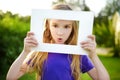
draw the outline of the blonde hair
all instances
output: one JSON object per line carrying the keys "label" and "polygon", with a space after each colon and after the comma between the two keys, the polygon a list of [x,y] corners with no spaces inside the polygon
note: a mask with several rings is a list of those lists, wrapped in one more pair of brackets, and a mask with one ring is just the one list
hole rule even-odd
{"label": "blonde hair", "polygon": [[[40,80],[42,73],[42,67],[44,62],[47,58],[48,56],[48,52],[34,52],[31,56],[31,60],[29,65],[28,68],[29,70],[33,70],[37,71],[37,80]],[[71,55],[73,54],[69,55],[72,57],[72,60],[70,68],[71,67],[72,74],[74,78],[74,80],[79,80],[80,78],[80,55]],[[78,30],[78,26],[77,21],[74,21],[73,26],[72,32],[71,33],[68,39],[65,43],[66,44],[75,45],[77,41]],[[43,38],[43,42],[47,43],[51,43],[52,42],[52,38],[49,28],[49,24],[48,20],[46,20],[45,27],[44,35]],[[72,10],[67,4],[63,4],[59,3],[61,4],[57,4],[52,7],[55,11],[57,9],[64,10]]]}

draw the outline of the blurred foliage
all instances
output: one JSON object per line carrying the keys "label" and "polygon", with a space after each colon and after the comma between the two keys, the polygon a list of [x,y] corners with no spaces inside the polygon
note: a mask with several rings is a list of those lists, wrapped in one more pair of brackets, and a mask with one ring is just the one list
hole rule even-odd
{"label": "blurred foliage", "polygon": [[120,11],[120,0],[107,0],[107,4],[106,4],[105,8],[103,8],[99,14],[99,16],[105,16],[112,17],[115,13],[116,11]]}
{"label": "blurred foliage", "polygon": [[112,47],[114,42],[114,32],[112,26],[112,20],[110,20],[106,17],[100,17],[102,18],[96,17],[98,18],[95,18],[94,26],[94,30],[93,31],[95,32],[92,32],[96,35],[96,39],[98,46],[103,47]]}
{"label": "blurred foliage", "polygon": [[8,70],[9,67],[19,54],[22,50],[23,46],[23,41],[27,31],[29,30],[30,22],[30,18],[29,16],[23,17],[21,15],[21,18],[18,14],[14,14],[14,15],[10,12],[2,13],[4,12],[0,11],[0,65],[1,63],[0,70],[0,77],[2,74],[6,74],[7,71],[5,70]]}
{"label": "blurred foliage", "polygon": [[[99,24],[102,28],[103,26],[100,24],[104,24],[104,28],[106,27],[106,29],[107,29],[105,33],[103,30],[103,29],[99,29],[101,30],[97,32],[101,32],[100,31],[102,32],[102,36],[106,37],[105,36],[107,37],[105,38],[101,38],[105,40],[101,40],[101,44],[105,45],[105,47],[112,47],[113,49],[113,56],[115,57],[119,57],[120,55],[120,42],[119,41],[118,44],[117,45],[115,41],[118,37],[114,36],[117,34],[119,37],[119,35],[120,31],[119,30],[118,32],[116,28],[116,25],[113,25],[117,23],[118,22],[114,22],[114,16],[117,11],[119,14],[117,17],[118,18],[120,18],[120,0],[107,0],[107,4],[106,4],[105,8],[102,9],[99,14],[95,23],[96,24],[95,27],[97,27]],[[105,43],[108,42],[109,44],[109,45]],[[99,36],[100,39],[100,36],[99,35],[96,36],[98,37]],[[115,19],[116,21],[118,20],[116,19]],[[116,30],[117,32],[117,33],[116,34]],[[96,28],[94,29],[96,30]],[[98,42],[100,42],[99,40]],[[108,34],[110,35],[107,35]],[[118,42],[119,40],[120,41],[119,39]]]}

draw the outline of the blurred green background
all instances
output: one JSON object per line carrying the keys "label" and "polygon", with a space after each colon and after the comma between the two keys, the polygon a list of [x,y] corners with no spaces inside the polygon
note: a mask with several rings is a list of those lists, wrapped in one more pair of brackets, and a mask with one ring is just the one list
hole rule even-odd
{"label": "blurred green background", "polygon": [[[97,44],[97,52],[101,60],[110,74],[111,80],[120,80],[120,0],[107,0],[107,3],[105,7],[99,12],[98,16],[95,16],[94,21],[93,29],[93,33],[96,37]],[[23,48],[23,42],[24,38],[26,35],[27,31],[31,30],[30,29],[30,20],[31,16],[21,16],[18,14],[12,14],[10,11],[4,12],[1,10],[0,11],[0,65],[1,63],[0,70],[0,78],[1,80],[5,80],[6,75],[8,70],[10,66],[13,62],[18,56],[22,50]],[[85,3],[84,4],[85,0],[81,0],[83,1],[82,5],[80,4],[80,0],[57,0],[58,1],[53,2],[53,4],[60,2],[66,2],[76,7],[82,7],[81,9],[84,11],[90,11],[90,9]],[[35,73],[31,73],[23,76],[20,80],[34,80],[35,78]],[[91,80],[87,74],[82,74],[82,79],[87,80]],[[70,1],[71,1],[73,2],[71,3]],[[79,3],[77,2],[79,1]]]}

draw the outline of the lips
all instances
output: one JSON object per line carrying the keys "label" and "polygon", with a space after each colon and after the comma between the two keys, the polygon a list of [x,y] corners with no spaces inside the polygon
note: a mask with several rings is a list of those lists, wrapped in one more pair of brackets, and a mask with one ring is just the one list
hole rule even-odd
{"label": "lips", "polygon": [[62,42],[63,39],[61,38],[57,38],[58,43],[59,42]]}

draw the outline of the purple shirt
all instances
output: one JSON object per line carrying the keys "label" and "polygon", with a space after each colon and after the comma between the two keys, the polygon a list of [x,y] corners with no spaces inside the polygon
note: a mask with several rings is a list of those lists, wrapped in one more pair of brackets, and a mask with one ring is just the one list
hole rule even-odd
{"label": "purple shirt", "polygon": [[[43,68],[42,72],[43,70],[42,79],[43,80],[74,80],[72,75],[71,72],[71,66],[70,68],[71,63],[71,59],[69,55],[70,54],[64,54],[56,53],[58,54],[53,53],[49,53],[48,55],[48,59],[44,62]],[[89,58],[87,57],[89,56],[84,55],[83,54],[81,58],[81,62],[80,65],[81,63],[80,67],[83,74],[84,73],[90,70],[94,67]]]}

